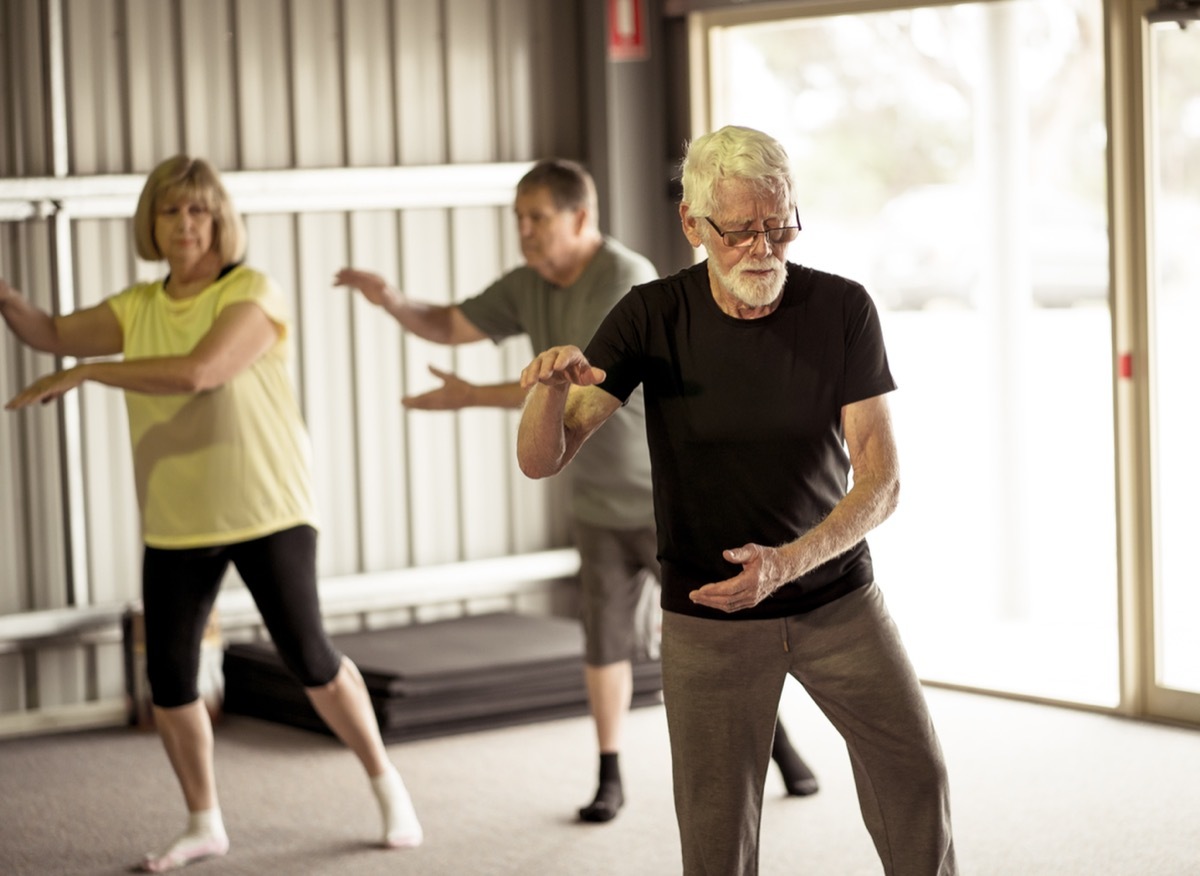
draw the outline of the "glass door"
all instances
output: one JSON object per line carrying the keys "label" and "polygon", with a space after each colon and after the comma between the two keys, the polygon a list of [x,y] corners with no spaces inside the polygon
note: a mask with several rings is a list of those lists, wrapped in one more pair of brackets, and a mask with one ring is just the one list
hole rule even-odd
{"label": "glass door", "polygon": [[891,401],[901,456],[903,492],[898,512],[870,538],[878,580],[921,676],[930,681],[1111,708],[1120,701],[1112,339],[1107,208],[1103,0],[989,0],[840,14],[836,3],[814,4],[834,14],[729,11],[702,16],[694,31],[707,56],[705,129],[739,123],[767,131],[785,144],[793,163],[804,230],[788,257],[862,282],[881,310],[891,363],[900,388]]}
{"label": "glass door", "polygon": [[1152,510],[1154,538],[1153,675],[1148,698],[1150,711],[1164,717],[1200,721],[1200,565],[1196,557],[1200,474],[1195,448],[1200,437],[1200,407],[1196,379],[1196,349],[1200,333],[1200,121],[1200,24],[1198,20],[1185,28],[1172,22],[1150,25],[1146,44],[1148,177],[1147,195],[1149,292],[1149,350],[1151,406]]}

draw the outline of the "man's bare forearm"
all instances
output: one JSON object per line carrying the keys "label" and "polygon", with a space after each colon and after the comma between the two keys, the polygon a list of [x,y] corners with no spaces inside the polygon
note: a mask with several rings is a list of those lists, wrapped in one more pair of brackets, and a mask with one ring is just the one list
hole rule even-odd
{"label": "man's bare forearm", "polygon": [[476,385],[473,390],[471,406],[486,407],[496,407],[516,410],[521,409],[525,401],[526,393],[517,382],[487,385]]}
{"label": "man's bare forearm", "polygon": [[518,462],[523,473],[532,478],[541,478],[555,475],[564,468],[568,460],[567,451],[568,444],[564,418],[569,385],[548,386],[539,384],[530,389],[526,398],[518,432]]}
{"label": "man's bare forearm", "polygon": [[384,301],[383,309],[393,317],[407,331],[433,343],[450,344],[454,342],[452,331],[452,322],[449,308],[417,301],[412,301],[398,293]]}
{"label": "man's bare forearm", "polygon": [[795,540],[778,548],[787,568],[787,580],[793,580],[851,549],[891,515],[897,506],[899,493],[899,478],[892,473],[878,477],[859,480],[823,521]]}

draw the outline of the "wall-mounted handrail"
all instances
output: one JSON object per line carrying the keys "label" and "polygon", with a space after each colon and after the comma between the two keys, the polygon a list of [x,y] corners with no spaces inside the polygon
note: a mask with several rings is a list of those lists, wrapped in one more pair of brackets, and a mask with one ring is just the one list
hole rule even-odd
{"label": "wall-mounted handrail", "polygon": [[[528,161],[482,164],[304,169],[222,172],[222,180],[238,210],[244,213],[405,209],[510,205],[518,179],[532,166]],[[0,220],[16,221],[46,217],[63,210],[76,218],[130,218],[146,178],[142,173],[61,178],[49,177],[6,178],[0,181]]]}

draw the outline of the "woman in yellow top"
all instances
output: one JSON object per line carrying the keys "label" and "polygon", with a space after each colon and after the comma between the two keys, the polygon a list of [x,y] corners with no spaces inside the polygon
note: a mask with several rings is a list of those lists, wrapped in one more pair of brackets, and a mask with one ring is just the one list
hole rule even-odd
{"label": "woman in yellow top", "polygon": [[137,254],[145,260],[166,260],[170,271],[163,280],[135,285],[94,306],[58,318],[39,310],[0,278],[0,313],[19,340],[40,351],[82,359],[123,354],[120,360],[86,362],[41,378],[7,403],[10,410],[52,400],[89,380],[125,390],[144,543],[143,588],[148,672],[157,727],[189,810],[188,828],[163,851],[146,856],[143,868],[157,873],[229,850],[214,781],[212,726],[197,687],[201,635],[224,574],[231,561],[253,596],[282,660],[303,684],[314,708],[364,765],[383,813],[385,846],[406,847],[419,845],[423,833],[401,778],[387,756],[363,679],[352,662],[335,650],[323,628],[317,593],[315,516],[308,439],[287,370],[288,330],[282,293],[268,277],[239,263],[245,252],[245,229],[214,169],[206,161],[177,155],[154,168],[144,187],[133,219]]}

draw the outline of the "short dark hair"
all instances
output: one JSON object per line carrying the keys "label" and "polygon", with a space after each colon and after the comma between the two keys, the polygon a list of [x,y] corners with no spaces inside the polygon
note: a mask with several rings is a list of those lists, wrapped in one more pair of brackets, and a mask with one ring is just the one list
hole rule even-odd
{"label": "short dark hair", "polygon": [[560,210],[587,209],[595,221],[598,211],[596,189],[592,175],[580,164],[569,159],[554,158],[538,161],[517,183],[517,192],[522,193],[534,189],[544,189],[549,192],[555,205]]}

